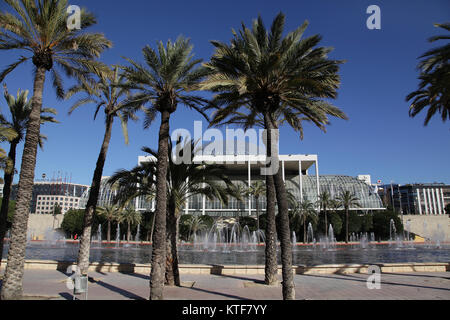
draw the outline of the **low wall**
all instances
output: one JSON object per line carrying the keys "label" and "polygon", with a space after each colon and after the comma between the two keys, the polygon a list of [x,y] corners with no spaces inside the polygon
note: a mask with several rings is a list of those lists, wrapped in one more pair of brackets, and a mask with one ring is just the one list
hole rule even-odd
{"label": "low wall", "polygon": [[30,214],[28,222],[28,233],[33,240],[44,240],[46,232],[50,229],[57,229],[60,227],[64,217],[63,215],[56,215],[55,217],[52,215],[46,215]]}
{"label": "low wall", "polygon": [[[445,234],[444,242],[450,242],[450,220],[448,215],[403,215],[403,223],[405,227],[409,221],[411,228],[411,232],[418,235],[423,238],[428,239],[432,239],[438,230],[438,226],[440,225],[441,229]],[[424,228],[424,223],[426,224],[426,228]]]}
{"label": "low wall", "polygon": [[[231,275],[264,275],[265,272],[264,265],[179,265],[180,274],[200,274]],[[321,265],[309,267],[305,266],[293,266],[293,274],[343,274],[360,273],[367,274],[369,265],[365,264],[337,264],[333,265]],[[445,272],[450,271],[450,263],[386,263],[384,264],[373,264],[380,267],[382,273],[400,273],[423,272]],[[89,269],[92,272],[116,272],[129,273],[150,274],[150,264],[129,264],[107,263],[91,263]],[[68,271],[68,268],[77,264],[75,263],[67,262],[32,260],[25,261],[25,270],[31,270],[35,269],[42,270],[58,270],[64,272]],[[2,268],[6,263],[6,259],[2,263]],[[278,272],[281,276],[281,265]]]}

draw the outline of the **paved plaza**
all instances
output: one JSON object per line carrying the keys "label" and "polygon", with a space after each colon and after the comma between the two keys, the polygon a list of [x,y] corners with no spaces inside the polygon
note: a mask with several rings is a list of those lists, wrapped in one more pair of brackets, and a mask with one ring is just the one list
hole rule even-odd
{"label": "paved plaza", "polygon": [[[369,290],[367,286],[368,274],[339,274],[295,275],[296,295],[297,300],[450,300],[450,272],[422,273],[386,273],[381,275],[381,288]],[[281,285],[269,287],[262,284],[263,276],[259,275],[228,276],[222,275],[181,275],[183,287],[166,287],[164,291],[165,300],[282,300]],[[149,276],[137,273],[119,273],[89,272],[88,300],[139,300],[148,299],[149,293]],[[29,269],[25,271],[23,287],[26,299],[47,300],[73,300],[73,291],[67,288],[66,281],[69,275],[63,272],[54,270],[33,270]]]}

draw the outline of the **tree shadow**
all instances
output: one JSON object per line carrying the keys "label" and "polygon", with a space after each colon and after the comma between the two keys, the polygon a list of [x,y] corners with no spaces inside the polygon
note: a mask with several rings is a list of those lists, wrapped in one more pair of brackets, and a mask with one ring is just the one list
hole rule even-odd
{"label": "tree shadow", "polygon": [[100,280],[98,281],[93,280],[92,282],[105,288],[114,292],[118,293],[123,296],[130,299],[137,300],[146,300],[146,299],[129,291],[126,290],[110,284]]}
{"label": "tree shadow", "polygon": [[[301,276],[310,277],[324,278],[338,280],[353,281],[358,282],[367,283],[367,280],[361,279],[351,275],[347,274],[339,274],[340,276],[344,276],[348,278],[338,277],[327,276],[321,275],[304,274]],[[400,283],[388,282],[381,280],[381,284],[385,285],[402,286],[416,288],[431,289],[447,291],[450,291],[450,288],[443,288],[426,286],[413,284],[406,284]]]}
{"label": "tree shadow", "polygon": [[430,278],[434,278],[441,279],[450,280],[450,277],[448,277],[441,275],[422,274],[406,273],[399,273],[387,272],[383,274],[390,275],[402,276],[411,277],[419,277]]}
{"label": "tree shadow", "polygon": [[[224,293],[219,292],[205,289],[193,287],[188,289],[191,290],[203,292],[207,293],[221,296],[233,299],[240,300],[251,300],[253,299],[245,298],[243,297],[230,294]],[[204,301],[204,298],[203,299]]]}

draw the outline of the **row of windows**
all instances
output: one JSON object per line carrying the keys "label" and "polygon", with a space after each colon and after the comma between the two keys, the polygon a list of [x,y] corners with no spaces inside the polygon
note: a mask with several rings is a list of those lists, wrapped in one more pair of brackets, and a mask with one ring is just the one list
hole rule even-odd
{"label": "row of windows", "polygon": [[[45,206],[45,204],[41,204],[40,206],[37,206],[37,210],[53,210],[53,207],[49,206],[51,207]],[[72,203],[70,205],[66,204],[64,205],[64,209],[73,208],[77,206]],[[61,204],[60,204],[61,206],[63,205]]]}
{"label": "row of windows", "polygon": [[71,198],[69,199],[62,197],[38,197],[38,201],[42,200],[53,201],[62,201],[69,202],[67,201],[74,202],[78,202],[78,199]]}

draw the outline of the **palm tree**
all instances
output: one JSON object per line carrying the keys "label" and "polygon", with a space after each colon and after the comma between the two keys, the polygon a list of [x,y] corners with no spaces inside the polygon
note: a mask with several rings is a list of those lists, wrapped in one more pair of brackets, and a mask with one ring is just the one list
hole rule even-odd
{"label": "palm tree", "polygon": [[189,228],[189,238],[190,240],[193,234],[197,234],[197,232],[202,230],[206,228],[207,226],[201,218],[200,216],[192,216],[185,221],[184,220],[185,225]]}
{"label": "palm tree", "polygon": [[107,243],[111,242],[111,223],[115,221],[117,221],[120,211],[120,207],[117,205],[112,204],[114,205],[107,205],[103,207],[97,207],[97,211],[96,211],[99,215],[104,216],[107,221]]}
{"label": "palm tree", "polygon": [[83,81],[69,89],[66,95],[67,99],[78,93],[86,95],[79,99],[70,109],[69,114],[79,107],[86,104],[91,104],[95,106],[94,120],[103,106],[105,117],[105,130],[91,184],[88,201],[85,210],[83,228],[78,256],[78,265],[82,274],[87,273],[89,264],[90,241],[94,214],[97,204],[100,191],[101,182],[103,171],[112,134],[113,125],[115,118],[119,118],[121,122],[125,143],[128,144],[128,140],[127,123],[129,119],[136,120],[135,113],[137,110],[123,104],[129,93],[128,89],[119,86],[125,85],[125,78],[119,74],[119,68],[116,66],[111,70],[97,74],[98,81]]}
{"label": "palm tree", "polygon": [[[0,262],[2,258],[3,240],[6,232],[7,222],[7,217],[9,206],[9,202],[12,184],[14,176],[16,170],[15,166],[16,158],[16,151],[18,144],[22,142],[25,136],[26,127],[31,110],[31,102],[28,98],[28,91],[18,90],[17,97],[10,95],[5,84],[4,85],[4,96],[9,108],[10,117],[10,121],[3,117],[0,120],[1,125],[11,130],[17,134],[15,138],[9,142],[10,146],[7,159],[8,159],[8,165],[4,174],[3,200],[0,211]],[[47,113],[55,115],[57,111],[51,108],[43,108],[41,111],[41,124],[48,122],[59,123],[50,115],[45,114]],[[41,148],[46,137],[41,134],[40,137],[39,144]]]}
{"label": "palm tree", "polygon": [[[265,195],[266,193],[266,189],[264,183],[260,180],[255,182],[250,186],[249,190],[249,194],[253,196],[255,199],[256,205],[255,209],[256,209],[257,226],[257,230],[260,230],[259,217],[259,198]],[[259,238],[258,241],[259,243]]]}
{"label": "palm tree", "polygon": [[[418,66],[420,73],[419,79],[421,80],[418,89],[407,96],[406,101],[412,101],[409,113],[411,117],[415,117],[427,107],[429,107],[425,119],[424,125],[427,126],[432,117],[439,112],[443,121],[450,120],[450,66],[449,62],[450,56],[450,43],[447,43],[442,46],[435,48],[428,51],[420,57],[421,61]],[[450,35],[445,35],[430,37],[429,42],[433,43],[439,40],[450,40]],[[435,26],[450,32],[450,22],[440,24],[435,24]]]}
{"label": "palm tree", "polygon": [[[222,203],[227,203],[227,197],[230,192],[231,182],[224,174],[223,167],[216,165],[205,165],[192,162],[186,163],[175,163],[173,157],[168,156],[168,168],[166,180],[167,188],[167,200],[166,251],[166,259],[165,284],[179,286],[181,283],[179,278],[177,242],[179,233],[179,220],[182,206],[188,201],[189,197],[194,196],[199,194],[204,195],[211,199],[215,198],[219,199]],[[157,182],[154,177],[157,177],[158,163],[157,159],[158,151],[145,147],[141,150],[152,156],[154,159],[143,163],[129,171],[123,170],[118,171],[109,179],[109,183],[117,185],[118,189],[118,196],[117,201],[126,201],[137,196],[142,196],[155,193],[154,186]],[[180,139],[177,143],[177,147],[184,145],[183,149],[191,152],[191,160],[197,152],[196,145],[193,141],[187,141],[183,144]],[[172,150],[172,144],[169,140],[169,150]],[[125,191],[122,196],[120,191]]]}
{"label": "palm tree", "polygon": [[[266,30],[261,17],[254,21],[252,30],[243,25],[239,33],[233,31],[234,37],[229,45],[216,41],[211,41],[217,50],[206,66],[211,74],[200,88],[217,93],[213,101],[212,107],[217,109],[212,124],[224,123],[230,116],[232,121],[236,120],[248,127],[252,126],[261,121],[267,131],[266,156],[273,162],[278,163],[278,152],[271,146],[276,145],[277,131],[280,124],[286,122],[303,137],[302,121],[307,120],[312,122],[322,130],[329,124],[328,115],[346,119],[345,114],[337,108],[324,100],[336,98],[340,80],[338,73],[340,61],[328,59],[327,55],[332,49],[315,46],[320,42],[321,38],[318,34],[302,40],[303,34],[308,24],[307,22],[283,38],[283,33],[285,17],[281,12],[273,21],[270,31]],[[280,234],[283,271],[283,299],[294,299],[295,295],[292,271],[292,249],[290,235],[287,199],[282,173],[278,170],[273,176],[280,217]],[[269,184],[267,184],[268,191],[272,191]],[[268,204],[272,201],[268,197]]]}
{"label": "palm tree", "polygon": [[68,30],[66,21],[69,16],[67,12],[68,0],[24,0],[20,1],[8,0],[6,2],[11,12],[0,12],[0,50],[23,50],[32,56],[23,56],[0,72],[0,82],[18,66],[31,59],[34,66],[34,85],[32,101],[32,108],[27,126],[27,130],[21,166],[16,208],[12,225],[10,246],[6,271],[1,294],[2,299],[16,299],[22,296],[22,285],[25,248],[26,244],[27,224],[33,184],[37,150],[40,133],[40,119],[44,84],[47,72],[51,73],[53,85],[59,98],[64,98],[63,82],[57,68],[61,69],[67,76],[79,79],[88,78],[91,71],[103,69],[103,64],[95,60],[103,51],[111,46],[111,42],[99,33],[85,33],[84,30],[97,23],[95,17],[84,9],[80,11],[81,23],[81,28]]}
{"label": "palm tree", "polygon": [[142,218],[141,214],[134,209],[135,208],[128,207],[127,208],[119,213],[117,221],[120,223],[126,223],[127,225],[127,241],[130,242],[131,238],[131,226],[137,225],[141,223],[142,219]]}
{"label": "palm tree", "polygon": [[354,193],[351,192],[347,190],[346,191],[342,191],[338,197],[336,199],[345,210],[346,220],[346,227],[345,242],[348,243],[349,225],[349,212],[350,208],[360,207],[359,200]]}
{"label": "palm tree", "polygon": [[232,187],[232,197],[236,199],[237,203],[237,207],[236,216],[235,218],[238,223],[245,210],[245,199],[249,194],[248,186],[247,188],[244,184],[238,183],[240,184],[234,184]]}
{"label": "palm tree", "polygon": [[320,209],[323,211],[324,215],[324,223],[325,233],[325,237],[328,237],[328,227],[327,214],[327,210],[331,205],[331,196],[329,192],[327,191],[323,191],[319,196],[318,204]]}
{"label": "palm tree", "polygon": [[156,188],[157,192],[156,197],[155,230],[153,237],[150,289],[150,300],[163,300],[163,291],[166,259],[165,236],[166,225],[167,193],[166,179],[167,175],[169,150],[168,146],[171,115],[177,110],[178,104],[183,104],[191,109],[198,111],[206,117],[198,106],[207,102],[204,98],[188,93],[197,89],[199,82],[203,79],[205,74],[202,68],[197,67],[201,60],[194,60],[191,53],[192,47],[187,39],[180,37],[173,43],[169,40],[165,48],[163,43],[159,42],[157,51],[148,46],[143,49],[143,53],[147,67],[127,58],[127,60],[132,66],[124,67],[125,74],[130,83],[130,88],[137,89],[138,93],[130,99],[130,105],[140,106],[147,104],[145,126],[148,128],[159,112],[161,116],[161,122],[158,139],[158,152],[157,156],[158,162]]}

